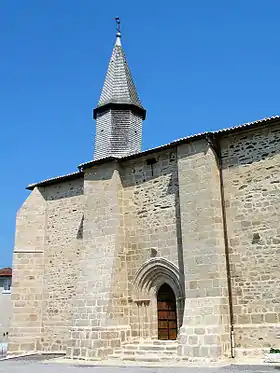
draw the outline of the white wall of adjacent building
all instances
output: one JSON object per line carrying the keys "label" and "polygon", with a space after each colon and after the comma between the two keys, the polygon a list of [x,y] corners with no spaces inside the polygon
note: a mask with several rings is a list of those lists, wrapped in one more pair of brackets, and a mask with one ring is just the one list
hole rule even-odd
{"label": "white wall of adjacent building", "polygon": [[9,322],[10,322],[11,314],[11,277],[6,277],[2,276],[4,277],[0,277],[0,343],[3,342],[7,342],[8,338]]}

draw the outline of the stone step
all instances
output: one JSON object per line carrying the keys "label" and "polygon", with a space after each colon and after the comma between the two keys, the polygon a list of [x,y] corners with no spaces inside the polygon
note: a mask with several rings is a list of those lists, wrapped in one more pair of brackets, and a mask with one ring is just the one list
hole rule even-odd
{"label": "stone step", "polygon": [[179,343],[175,340],[144,340],[137,343],[142,344],[157,344],[164,345],[175,344]]}
{"label": "stone step", "polygon": [[123,350],[130,351],[155,351],[159,353],[161,352],[172,351],[177,351],[177,347],[178,347],[176,344],[172,345],[165,346],[157,345],[152,345],[148,344],[142,345],[130,344],[132,345],[125,345],[123,346]]}
{"label": "stone step", "polygon": [[136,344],[141,345],[146,344],[163,345],[178,344],[177,340],[157,340],[148,339],[144,340],[135,340],[123,343],[123,345],[132,344]]}
{"label": "stone step", "polygon": [[176,343],[163,344],[149,343],[125,343],[127,344],[123,344],[121,348],[129,347],[133,347],[137,348],[138,346],[147,348],[145,347],[164,348],[176,347],[179,345]]}
{"label": "stone step", "polygon": [[115,349],[114,353],[108,356],[109,359],[116,359],[129,361],[150,362],[167,361],[165,360],[178,361],[177,350],[178,345],[177,341],[146,340],[142,340],[140,341],[132,341],[124,343],[121,348]]}
{"label": "stone step", "polygon": [[114,354],[109,354],[108,357],[108,359],[121,359],[122,355],[119,353],[112,353]]}
{"label": "stone step", "polygon": [[171,351],[166,351],[162,352],[147,350],[122,350],[124,351],[120,354],[127,355],[146,355],[153,354],[159,356],[173,355],[177,355],[177,350]]}
{"label": "stone step", "polygon": [[140,355],[134,354],[136,355],[125,355],[120,358],[124,361],[130,361],[149,362],[154,362],[167,361],[172,360],[170,361],[178,360],[177,355],[164,355],[150,354]]}
{"label": "stone step", "polygon": [[112,359],[116,360],[127,361],[151,362],[164,361],[179,361],[179,359],[177,355],[163,355],[151,354],[141,355],[136,354],[126,355],[116,354],[112,354],[108,356],[108,359]]}

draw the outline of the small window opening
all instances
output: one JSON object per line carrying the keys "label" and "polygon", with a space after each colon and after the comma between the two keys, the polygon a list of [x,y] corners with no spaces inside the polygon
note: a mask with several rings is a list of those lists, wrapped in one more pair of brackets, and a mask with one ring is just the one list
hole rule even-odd
{"label": "small window opening", "polygon": [[156,159],[157,158],[150,158],[146,160],[146,164],[151,166],[151,171],[153,177],[154,175],[154,170],[153,165],[157,162]]}

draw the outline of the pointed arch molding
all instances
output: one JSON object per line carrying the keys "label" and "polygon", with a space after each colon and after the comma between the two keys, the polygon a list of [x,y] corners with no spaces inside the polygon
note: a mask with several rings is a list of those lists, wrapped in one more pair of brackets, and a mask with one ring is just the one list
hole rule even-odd
{"label": "pointed arch molding", "polygon": [[168,260],[164,258],[160,257],[156,257],[149,260],[142,265],[137,272],[134,279],[134,299],[148,299],[157,292],[162,284],[167,283],[172,289],[177,299],[184,298],[184,285],[182,282],[183,276],[178,267]]}

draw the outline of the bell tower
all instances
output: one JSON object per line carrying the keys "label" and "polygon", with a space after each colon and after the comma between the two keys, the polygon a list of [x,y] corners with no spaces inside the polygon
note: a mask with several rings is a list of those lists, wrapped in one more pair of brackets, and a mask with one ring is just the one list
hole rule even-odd
{"label": "bell tower", "polygon": [[96,128],[94,158],[95,160],[110,157],[121,157],[133,154],[141,151],[142,145],[142,123],[146,115],[146,111],[143,107],[139,99],[126,58],[121,42],[120,22],[119,18],[116,18],[117,28],[116,41],[113,50],[99,102],[93,112],[94,119],[96,120]]}

